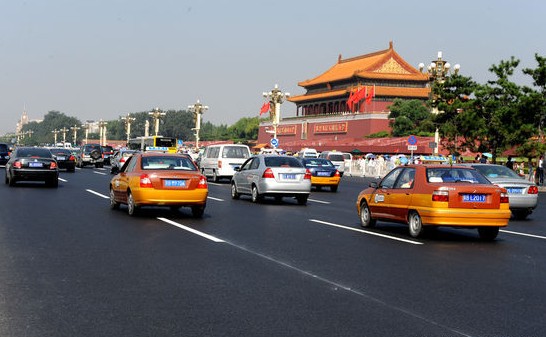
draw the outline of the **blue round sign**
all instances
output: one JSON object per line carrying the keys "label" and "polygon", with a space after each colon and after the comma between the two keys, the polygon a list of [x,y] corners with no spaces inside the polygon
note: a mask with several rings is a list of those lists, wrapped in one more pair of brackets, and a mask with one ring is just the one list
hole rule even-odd
{"label": "blue round sign", "polygon": [[417,144],[417,140],[415,136],[411,135],[412,136],[409,136],[407,141],[409,145],[415,145]]}
{"label": "blue round sign", "polygon": [[278,139],[276,138],[272,138],[270,142],[272,146],[277,147],[279,144]]}

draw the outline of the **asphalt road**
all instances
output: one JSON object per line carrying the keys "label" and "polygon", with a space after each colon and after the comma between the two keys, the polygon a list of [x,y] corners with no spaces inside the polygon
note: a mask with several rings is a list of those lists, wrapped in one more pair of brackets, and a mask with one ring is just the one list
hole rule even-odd
{"label": "asphalt road", "polygon": [[11,188],[0,184],[0,336],[458,336],[545,336],[546,268],[546,198],[540,194],[538,210],[525,221],[511,221],[495,242],[480,242],[476,230],[440,229],[419,240],[411,239],[405,226],[380,222],[374,230],[361,230],[355,208],[356,195],[370,180],[354,177],[344,177],[338,193],[313,192],[307,206],[300,206],[289,198],[278,204],[272,199],[260,204],[252,204],[249,198],[231,199],[227,182],[209,185],[209,199],[204,219],[192,219],[190,210],[145,209],[135,218],[127,216],[125,207],[115,211],[109,209],[108,191],[109,171],[87,167],[72,173],[62,172],[58,189],[47,188],[38,183],[25,184]]}

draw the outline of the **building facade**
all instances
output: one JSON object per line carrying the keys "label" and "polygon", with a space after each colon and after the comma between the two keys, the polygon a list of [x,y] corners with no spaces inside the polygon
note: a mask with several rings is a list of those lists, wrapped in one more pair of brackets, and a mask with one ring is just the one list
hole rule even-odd
{"label": "building facade", "polygon": [[[339,56],[337,62],[327,70],[314,78],[297,83],[307,91],[301,95],[291,97],[287,100],[296,105],[295,117],[283,117],[277,127],[277,136],[280,147],[286,150],[294,151],[312,144],[322,150],[330,150],[337,145],[347,144],[356,146],[360,143],[365,144],[365,136],[384,131],[390,132],[389,119],[389,106],[397,99],[411,99],[428,100],[430,92],[429,76],[413,67],[394,50],[393,44],[391,41],[388,49],[346,59]],[[257,147],[265,146],[271,142],[273,124],[268,121],[260,124]],[[429,151],[423,148],[423,152]]]}

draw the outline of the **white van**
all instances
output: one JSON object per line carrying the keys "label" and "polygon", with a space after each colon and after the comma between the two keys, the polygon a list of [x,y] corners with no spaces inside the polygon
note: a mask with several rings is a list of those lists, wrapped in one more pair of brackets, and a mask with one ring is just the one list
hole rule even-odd
{"label": "white van", "polygon": [[308,148],[303,148],[298,154],[299,157],[302,158],[318,158],[319,156],[318,152],[316,149]]}
{"label": "white van", "polygon": [[242,165],[251,155],[250,149],[247,145],[237,144],[219,144],[215,145],[211,145],[207,146],[199,162],[201,173],[207,177],[212,177],[212,180],[216,182],[221,178],[231,178],[234,173],[234,168]]}
{"label": "white van", "polygon": [[340,176],[343,176],[345,169],[345,158],[343,153],[342,152],[334,151],[323,151],[319,156],[319,158],[324,158],[329,160],[333,163],[340,174]]}

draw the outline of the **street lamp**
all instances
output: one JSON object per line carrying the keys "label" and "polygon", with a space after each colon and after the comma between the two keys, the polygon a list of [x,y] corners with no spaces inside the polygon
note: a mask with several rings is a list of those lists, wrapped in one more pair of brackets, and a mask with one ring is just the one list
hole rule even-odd
{"label": "street lamp", "polygon": [[126,130],[127,144],[129,143],[130,137],[131,127],[131,123],[137,119],[135,118],[130,116],[130,113],[128,113],[127,116],[121,117],[119,118],[124,121]]}
{"label": "street lamp", "polygon": [[166,115],[166,113],[161,111],[158,107],[157,107],[150,112],[149,111],[149,115],[153,117],[154,121],[155,129],[155,136],[158,136],[159,130],[159,122],[160,118]]}
{"label": "street lamp", "polygon": [[79,129],[81,128],[75,125],[74,126],[70,128],[73,132],[73,140],[74,146],[76,146],[77,140],[77,130],[81,130]]}
{"label": "street lamp", "polygon": [[89,130],[90,127],[88,122],[85,122],[87,123],[81,125],[81,126],[85,131],[85,144],[89,143],[88,142],[88,138]]}
{"label": "street lamp", "polygon": [[192,129],[195,130],[195,137],[196,141],[195,143],[195,147],[198,152],[199,148],[199,136],[201,121],[202,115],[207,109],[208,111],[208,106],[202,105],[198,99],[197,101],[194,105],[190,105],[188,106],[188,110],[193,113],[194,116],[195,128]]}
{"label": "street lamp", "polygon": [[277,128],[280,122],[280,104],[282,104],[286,98],[290,97],[290,94],[286,92],[284,93],[279,89],[276,83],[274,89],[269,92],[263,92],[263,97],[268,99],[270,104],[274,106],[270,111],[270,119],[272,123],[274,131],[274,139],[277,139]]}
{"label": "street lamp", "polygon": [[[434,93],[434,88],[439,85],[441,89],[447,77],[451,74],[457,74],[460,69],[460,65],[456,63],[452,70],[451,68],[451,64],[446,61],[442,58],[442,53],[440,50],[437,55],[437,59],[432,61],[430,65],[427,68],[427,72],[431,86],[432,114],[437,115],[444,111],[439,111],[438,106],[439,101],[442,100],[441,93],[442,95],[442,90],[438,90]],[[434,140],[435,146],[434,151],[434,155],[438,155],[438,150],[440,138],[439,135],[439,129],[436,125]],[[424,63],[419,63],[419,69],[422,73],[425,67]]]}
{"label": "street lamp", "polygon": [[66,133],[70,130],[65,127],[64,127],[58,131],[62,132],[63,138],[63,148],[66,141]]}
{"label": "street lamp", "polygon": [[99,131],[100,145],[105,146],[106,144],[106,138],[107,130],[106,128],[107,122],[101,119],[99,122]]}
{"label": "street lamp", "polygon": [[54,146],[56,146],[57,142],[57,136],[60,132],[59,130],[55,129],[51,132],[54,134]]}

